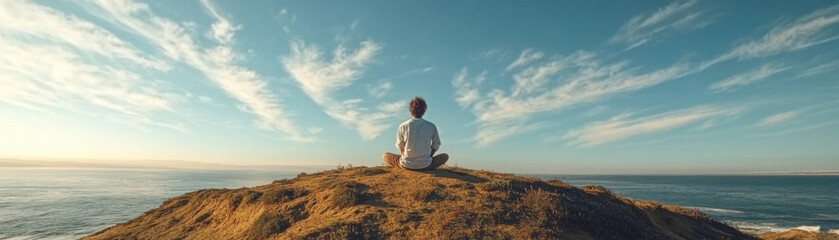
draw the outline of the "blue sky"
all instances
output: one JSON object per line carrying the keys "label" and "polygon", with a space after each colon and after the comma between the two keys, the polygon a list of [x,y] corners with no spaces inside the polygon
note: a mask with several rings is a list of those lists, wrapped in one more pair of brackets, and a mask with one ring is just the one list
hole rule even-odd
{"label": "blue sky", "polygon": [[490,2],[436,1],[408,2],[304,1],[109,1],[11,1],[0,1],[0,147],[0,157],[32,159],[90,159],[106,161],[146,159],[182,160],[234,164],[264,164],[381,165],[380,153],[394,150],[395,127],[409,117],[406,103],[414,96],[423,96],[430,106],[425,118],[437,124],[443,144],[441,151],[453,155],[450,163],[465,167],[522,173],[695,173],[839,169],[839,6],[833,1],[601,1]]}

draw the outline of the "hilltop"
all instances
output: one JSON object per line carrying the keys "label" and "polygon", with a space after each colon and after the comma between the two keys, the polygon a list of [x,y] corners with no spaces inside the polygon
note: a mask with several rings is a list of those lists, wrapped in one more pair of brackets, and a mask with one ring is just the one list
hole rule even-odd
{"label": "hilltop", "polygon": [[103,230],[84,239],[570,239],[756,239],[716,220],[699,211],[656,202],[635,200],[618,195],[600,186],[575,187],[558,180],[543,181],[537,178],[492,172],[453,168],[422,172],[416,172],[384,167],[359,167],[299,175],[293,179],[276,181],[270,184],[251,188],[200,190],[167,200],[160,206],[132,220]]}

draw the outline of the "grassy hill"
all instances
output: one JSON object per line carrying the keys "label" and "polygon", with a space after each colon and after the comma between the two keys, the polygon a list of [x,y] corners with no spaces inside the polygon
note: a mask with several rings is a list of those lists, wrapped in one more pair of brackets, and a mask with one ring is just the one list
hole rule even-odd
{"label": "grassy hill", "polygon": [[275,181],[271,184],[250,188],[200,190],[167,200],[160,206],[131,221],[114,226],[87,237],[84,239],[757,239],[720,222],[697,210],[647,201],[639,201],[618,195],[600,186],[575,187],[558,180],[543,181],[536,178],[458,168],[419,172],[380,167],[370,168],[360,167],[300,175],[295,179]]}

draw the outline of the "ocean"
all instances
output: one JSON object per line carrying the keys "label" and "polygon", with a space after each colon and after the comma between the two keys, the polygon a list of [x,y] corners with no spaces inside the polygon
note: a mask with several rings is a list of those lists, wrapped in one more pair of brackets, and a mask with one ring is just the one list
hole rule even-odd
{"label": "ocean", "polygon": [[696,208],[745,232],[755,233],[784,231],[796,228],[801,230],[839,233],[839,176],[835,175],[824,176],[808,175],[747,175],[745,176],[540,176],[544,178],[559,178],[566,182],[576,186],[591,185],[601,185],[619,194],[639,200],[651,200],[664,203],[676,204],[688,208]]}
{"label": "ocean", "polygon": [[208,171],[186,170],[125,170],[103,169],[19,168],[0,168],[0,239],[77,239],[139,216],[149,210],[157,207],[168,199],[189,192],[209,188],[234,188],[258,186],[268,184],[275,180],[295,177],[298,172],[268,171]]}
{"label": "ocean", "polygon": [[[0,239],[76,239],[96,232],[113,225],[133,219],[146,211],[159,206],[165,200],[192,191],[208,188],[232,188],[249,187],[268,184],[275,180],[294,177],[298,172],[284,171],[209,171],[187,170],[125,170],[101,169],[21,168],[0,168]],[[797,228],[813,231],[831,231],[839,233],[839,176],[598,176],[568,175],[562,176],[539,176],[545,178],[560,178],[568,183],[580,186],[589,184],[602,185],[620,194],[637,199],[652,200],[700,209],[721,220],[751,232],[778,231]]]}

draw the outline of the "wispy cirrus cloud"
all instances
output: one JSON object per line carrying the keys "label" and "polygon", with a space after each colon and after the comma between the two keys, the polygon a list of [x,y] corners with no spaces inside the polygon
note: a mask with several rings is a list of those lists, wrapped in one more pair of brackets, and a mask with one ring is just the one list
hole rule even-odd
{"label": "wispy cirrus cloud", "polygon": [[209,103],[213,101],[213,99],[209,97],[205,96],[199,96],[198,98],[200,102],[207,103]]}
{"label": "wispy cirrus cloud", "polygon": [[[483,81],[484,76],[472,77],[468,76],[468,69],[464,69],[454,76],[452,84],[455,88],[455,98],[462,107],[467,107],[476,115],[479,127],[475,140],[480,145],[487,145],[519,132],[515,131],[494,131],[500,129],[532,129],[533,125],[524,123],[535,114],[546,112],[556,112],[585,103],[592,102],[611,97],[617,94],[630,92],[650,87],[692,73],[693,69],[686,64],[678,63],[664,68],[643,72],[629,66],[629,62],[622,62],[603,64],[595,54],[581,51],[568,56],[557,56],[546,62],[535,62],[513,74],[515,83],[509,91],[498,89],[482,92],[478,84]],[[550,81],[554,87],[546,87]],[[560,83],[559,75],[563,78]]]}
{"label": "wispy cirrus cloud", "polygon": [[505,49],[495,47],[497,48],[492,48],[483,50],[472,55],[470,58],[474,60],[490,60],[501,61],[505,59],[509,51]]}
{"label": "wispy cirrus cloud", "polygon": [[[490,103],[478,116],[481,121],[493,121],[513,118],[517,116],[561,109],[585,102],[595,101],[618,93],[629,92],[649,87],[687,74],[691,70],[686,64],[677,64],[661,69],[640,73],[633,69],[627,67],[629,62],[620,62],[604,65],[597,59],[595,55],[587,52],[579,52],[563,58],[559,56],[558,60],[532,66],[521,72],[531,71],[548,66],[561,65],[567,66],[563,76],[563,84],[550,88],[545,88],[527,95],[517,96],[499,91],[492,91],[488,94]],[[561,72],[557,71],[545,75],[544,78],[550,78]],[[518,85],[525,85],[520,88],[538,88],[523,84],[517,84],[512,88],[516,89]],[[536,86],[543,86],[542,81],[536,81]]]}
{"label": "wispy cirrus cloud", "polygon": [[[761,39],[743,43],[716,57],[697,64],[676,63],[668,67],[644,71],[624,60],[604,65],[596,54],[582,51],[566,56],[551,57],[549,61],[532,49],[525,50],[508,67],[512,73],[514,85],[508,90],[499,89],[483,90],[479,87],[482,77],[469,76],[466,68],[454,76],[452,84],[455,88],[455,99],[462,107],[470,109],[476,116],[479,127],[475,139],[478,145],[488,145],[519,132],[513,131],[500,131],[492,133],[493,129],[522,129],[516,126],[528,126],[527,121],[536,114],[547,112],[558,112],[581,104],[605,99],[615,95],[652,87],[661,83],[699,72],[717,63],[732,60],[767,56],[783,52],[797,50],[835,40],[839,37],[831,33],[839,19],[839,5],[816,11],[789,23],[784,23],[775,27]],[[684,1],[673,3],[653,13],[642,14],[631,19],[612,37],[611,41],[625,43],[631,48],[644,44],[661,35],[671,31],[700,28],[710,23],[702,11],[693,10],[698,1]],[[779,72],[789,70],[789,66],[771,63],[755,70],[714,83],[709,88],[714,91],[726,91],[759,81]]]}
{"label": "wispy cirrus cloud", "polygon": [[652,133],[680,127],[695,122],[739,114],[742,109],[730,108],[729,109],[709,106],[700,106],[692,108],[668,112],[649,116],[634,118],[629,114],[619,115],[605,121],[595,122],[579,128],[570,130],[563,138],[569,140],[572,145],[587,146],[599,145],[620,140],[634,136]]}
{"label": "wispy cirrus cloud", "polygon": [[693,10],[697,2],[696,0],[691,0],[687,1],[676,1],[664,7],[653,13],[647,13],[641,14],[632,18],[620,28],[616,34],[609,40],[614,43],[622,43],[627,45],[627,50],[637,47],[655,40],[665,34],[676,31],[703,28],[709,24],[710,20],[704,16],[704,12]]}
{"label": "wispy cirrus cloud", "polygon": [[512,75],[515,85],[513,86],[512,95],[515,96],[532,93],[544,88],[542,87],[563,68],[568,66],[566,61],[553,61],[543,64],[526,68]]}
{"label": "wispy cirrus cloud", "polygon": [[169,64],[157,58],[142,53],[132,45],[101,27],[75,16],[27,1],[1,1],[0,6],[0,48],[0,96],[0,101],[50,114],[52,107],[85,113],[93,113],[84,106],[89,105],[106,110],[108,118],[135,126],[154,125],[172,128],[181,131],[188,131],[177,123],[162,123],[149,116],[154,112],[171,111],[180,98],[168,89],[168,85],[160,81],[144,79],[138,70],[166,71],[171,68]]}
{"label": "wispy cirrus cloud", "polygon": [[130,44],[103,28],[75,16],[27,1],[12,0],[0,2],[0,22],[4,22],[0,27],[0,31],[6,38],[13,38],[18,42],[23,42],[18,37],[33,37],[47,42],[51,45],[61,47],[65,49],[72,48],[87,54],[92,54],[112,60],[125,60],[145,68],[164,71],[171,68],[168,63],[160,59],[148,56]]}
{"label": "wispy cirrus cloud", "polygon": [[524,65],[536,60],[540,59],[544,57],[544,53],[539,51],[536,51],[531,48],[532,49],[527,49],[522,52],[516,60],[515,60],[509,65],[506,68],[507,71],[510,71],[516,68]]}
{"label": "wispy cirrus cloud", "polygon": [[799,73],[796,77],[799,78],[809,77],[816,76],[832,72],[838,70],[839,70],[839,60],[829,62],[818,65],[807,69]]}
{"label": "wispy cirrus cloud", "polygon": [[317,46],[311,45],[307,45],[301,41],[295,41],[291,43],[291,54],[282,58],[284,66],[298,83],[303,91],[315,101],[320,104],[324,104],[331,100],[331,95],[337,90],[346,87],[359,78],[367,64],[371,62],[373,57],[381,50],[381,47],[373,41],[365,41],[361,43],[359,48],[349,53],[344,46],[339,46],[333,51],[333,55],[331,61],[327,61],[323,59],[323,54]]}
{"label": "wispy cirrus cloud", "polygon": [[367,86],[367,90],[369,95],[375,98],[381,98],[389,94],[393,88],[393,83],[392,81],[416,75],[423,74],[433,71],[435,69],[432,67],[421,68],[413,69],[397,75],[384,78],[377,83],[373,84]]}
{"label": "wispy cirrus cloud", "polygon": [[791,67],[783,64],[772,62],[773,63],[768,63],[761,66],[748,72],[736,75],[720,81],[712,83],[709,87],[710,90],[717,92],[731,91],[736,88],[762,81],[767,78],[778,73],[791,69]]}
{"label": "wispy cirrus cloud", "polygon": [[383,102],[377,105],[375,109],[371,109],[360,107],[361,99],[350,99],[334,105],[325,106],[326,113],[332,118],[337,120],[343,124],[354,128],[363,140],[371,140],[375,138],[384,131],[389,129],[396,118],[401,115],[405,114],[407,103],[403,101]]}
{"label": "wispy cirrus cloud", "polygon": [[796,117],[800,114],[800,111],[794,110],[795,111],[790,111],[776,114],[769,116],[763,119],[757,123],[758,126],[765,127],[771,126],[790,121],[791,120]]}
{"label": "wispy cirrus cloud", "polygon": [[148,41],[165,55],[173,60],[181,62],[198,70],[229,96],[241,103],[238,109],[255,115],[257,126],[264,129],[282,132],[286,138],[295,141],[313,141],[315,132],[304,130],[293,122],[281,105],[279,97],[271,91],[268,82],[257,73],[238,64],[243,57],[234,49],[235,32],[241,28],[222,15],[210,1],[202,1],[202,5],[207,9],[215,20],[208,34],[216,44],[211,47],[203,47],[197,44],[189,31],[175,21],[155,14],[146,4],[127,0],[116,1],[102,0],[89,3],[80,3],[93,14],[122,27],[126,30]]}
{"label": "wispy cirrus cloud", "polygon": [[364,140],[371,140],[387,129],[394,118],[404,111],[405,101],[397,101],[380,103],[374,110],[359,106],[363,100],[356,98],[345,100],[337,100],[333,97],[335,92],[349,86],[362,75],[366,68],[381,49],[380,45],[372,41],[362,41],[357,49],[349,50],[341,44],[334,50],[330,59],[325,59],[322,52],[317,46],[308,44],[301,41],[291,42],[291,51],[289,55],[282,57],[282,64],[304,92],[315,102],[320,105],[329,116],[345,125],[355,129]]}
{"label": "wispy cirrus cloud", "polygon": [[77,54],[55,46],[45,46],[31,45],[0,38],[0,48],[4,52],[0,58],[0,77],[4,90],[0,92],[0,100],[14,103],[31,104],[43,106],[70,108],[75,101],[84,102],[130,116],[143,116],[145,112],[157,110],[171,110],[175,99],[172,94],[144,84],[138,75],[127,70],[101,66],[86,62]]}
{"label": "wispy cirrus cloud", "polygon": [[211,24],[211,29],[210,34],[214,40],[220,44],[225,45],[230,45],[234,42],[235,32],[241,29],[241,25],[235,25],[220,13],[219,12],[213,3],[208,0],[201,0],[202,5],[204,5],[206,10],[217,20]]}
{"label": "wispy cirrus cloud", "polygon": [[373,86],[368,86],[367,90],[369,95],[375,98],[381,98],[387,95],[393,88],[393,84],[389,81],[385,81]]}
{"label": "wispy cirrus cloud", "polygon": [[839,4],[832,7],[815,11],[792,22],[783,23],[774,27],[760,39],[749,41],[735,47],[729,51],[703,63],[701,68],[703,69],[724,61],[735,59],[744,59],[768,56],[784,52],[800,50],[839,39],[839,32],[836,27],[839,22]]}
{"label": "wispy cirrus cloud", "polygon": [[465,68],[454,75],[452,83],[455,90],[455,99],[458,104],[463,108],[469,107],[477,101],[478,101],[480,97],[479,86],[486,78],[486,71],[477,76],[470,79],[468,70]]}

